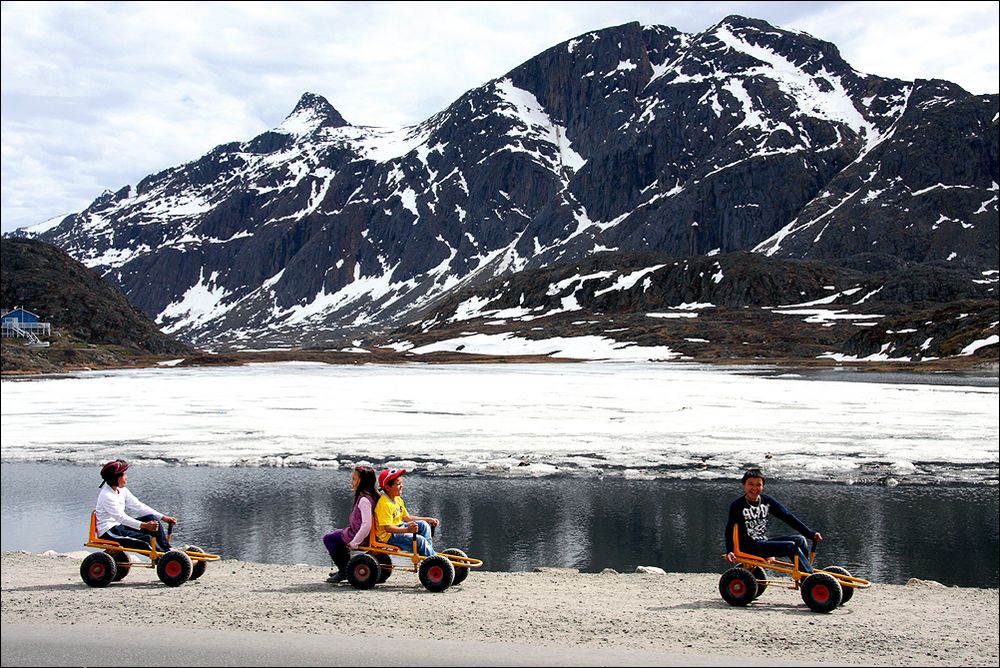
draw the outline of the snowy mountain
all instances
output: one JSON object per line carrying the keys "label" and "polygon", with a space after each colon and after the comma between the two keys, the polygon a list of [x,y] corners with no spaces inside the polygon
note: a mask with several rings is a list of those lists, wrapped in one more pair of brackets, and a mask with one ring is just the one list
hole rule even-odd
{"label": "snowy mountain", "polygon": [[[906,82],[855,72],[830,43],[735,15],[697,35],[634,23],[592,32],[554,47],[473,91],[417,126],[390,129],[351,125],[322,97],[306,93],[281,125],[247,142],[223,144],[196,161],[160,172],[113,193],[107,192],[78,214],[18,232],[59,246],[115,283],[165,330],[197,345],[226,348],[319,343],[442,318],[435,310],[461,292],[518,274],[613,253],[650,252],[672,257],[702,257],[744,251],[779,260],[816,260],[861,272],[924,265],[948,265],[972,291],[966,297],[996,296],[998,237],[998,95],[974,96],[943,80]],[[777,303],[799,303],[801,295],[788,292]]]}

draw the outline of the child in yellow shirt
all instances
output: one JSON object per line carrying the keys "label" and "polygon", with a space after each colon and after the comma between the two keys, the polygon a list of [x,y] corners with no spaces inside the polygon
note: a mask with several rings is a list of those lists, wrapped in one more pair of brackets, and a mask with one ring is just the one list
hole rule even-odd
{"label": "child in yellow shirt", "polygon": [[380,472],[378,480],[383,492],[375,508],[375,515],[378,523],[377,540],[394,545],[408,551],[412,548],[415,537],[418,554],[422,556],[431,556],[435,554],[432,539],[432,527],[436,527],[440,524],[437,518],[410,515],[401,496],[402,486],[402,476],[407,473],[406,469],[386,469]]}

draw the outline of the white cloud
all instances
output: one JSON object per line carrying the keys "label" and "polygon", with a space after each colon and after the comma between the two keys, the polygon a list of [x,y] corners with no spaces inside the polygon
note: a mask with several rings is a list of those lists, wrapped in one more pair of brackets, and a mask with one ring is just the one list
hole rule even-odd
{"label": "white cloud", "polygon": [[84,208],[104,189],[115,190],[162,169],[196,159],[220,143],[245,140],[280,123],[305,91],[325,96],[351,124],[396,126],[418,122],[444,108],[467,90],[500,76],[541,51],[584,32],[633,21],[674,26],[686,32],[700,32],[731,13],[756,17],[836,43],[847,61],[861,71],[907,79],[936,77],[953,80],[975,93],[997,92],[997,2],[939,4],[862,2],[529,2],[435,3],[389,2],[71,3],[51,2],[2,4],[2,229],[6,231]]}
{"label": "white cloud", "polygon": [[973,94],[998,93],[998,56],[1000,52],[999,5],[995,2],[950,2],[946,5],[926,2],[857,2],[853,3],[835,3],[794,21],[785,26],[802,30],[837,45],[846,61],[861,72],[909,80],[937,78],[955,82]]}

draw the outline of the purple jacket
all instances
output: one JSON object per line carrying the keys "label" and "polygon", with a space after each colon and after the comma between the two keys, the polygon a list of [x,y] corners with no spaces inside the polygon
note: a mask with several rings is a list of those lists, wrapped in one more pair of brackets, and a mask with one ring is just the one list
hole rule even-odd
{"label": "purple jacket", "polygon": [[349,522],[348,526],[344,529],[342,536],[344,543],[350,543],[354,538],[363,525],[365,519],[359,506],[361,499],[367,498],[371,504],[371,511],[373,512],[378,499],[372,499],[368,494],[361,494],[355,503],[350,514]]}

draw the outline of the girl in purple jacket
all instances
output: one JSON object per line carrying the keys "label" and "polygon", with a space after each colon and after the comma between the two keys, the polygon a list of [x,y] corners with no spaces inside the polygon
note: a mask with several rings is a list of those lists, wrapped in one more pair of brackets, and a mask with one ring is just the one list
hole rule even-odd
{"label": "girl in purple jacket", "polygon": [[355,467],[352,474],[351,485],[355,493],[353,506],[350,514],[348,526],[343,529],[336,529],[324,535],[323,542],[337,568],[336,571],[331,572],[327,582],[338,583],[346,579],[346,571],[351,549],[356,549],[368,539],[372,526],[372,514],[379,497],[375,484],[376,476],[373,467],[360,465]]}

